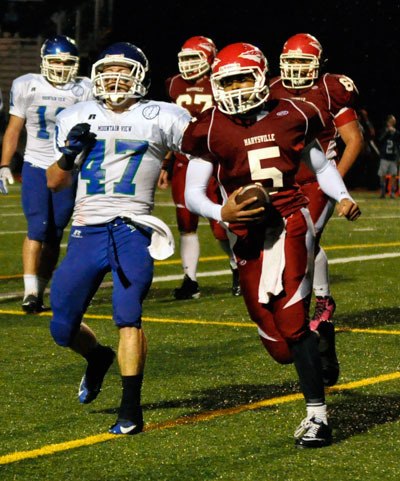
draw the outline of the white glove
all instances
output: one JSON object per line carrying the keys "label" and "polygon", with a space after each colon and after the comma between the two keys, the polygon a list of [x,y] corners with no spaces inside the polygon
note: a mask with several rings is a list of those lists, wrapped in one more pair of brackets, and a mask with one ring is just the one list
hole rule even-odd
{"label": "white glove", "polygon": [[14,179],[10,169],[8,166],[4,166],[0,167],[0,193],[3,194],[8,194],[7,181],[10,185],[14,183]]}

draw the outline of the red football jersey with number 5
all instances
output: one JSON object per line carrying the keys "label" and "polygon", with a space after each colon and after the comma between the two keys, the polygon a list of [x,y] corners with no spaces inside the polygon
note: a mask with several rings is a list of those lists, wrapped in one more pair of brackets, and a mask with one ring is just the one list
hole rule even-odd
{"label": "red football jersey with number 5", "polygon": [[316,137],[324,127],[320,112],[312,103],[296,100],[281,99],[267,102],[264,109],[254,121],[241,121],[239,117],[229,116],[222,113],[215,107],[206,111],[195,121],[188,126],[184,135],[182,146],[183,152],[208,160],[214,164],[217,178],[223,191],[228,195],[238,188],[252,182],[259,182],[271,191],[271,198],[274,205],[284,217],[289,215],[308,203],[307,199],[301,192],[295,178],[301,159],[301,151],[306,144]]}

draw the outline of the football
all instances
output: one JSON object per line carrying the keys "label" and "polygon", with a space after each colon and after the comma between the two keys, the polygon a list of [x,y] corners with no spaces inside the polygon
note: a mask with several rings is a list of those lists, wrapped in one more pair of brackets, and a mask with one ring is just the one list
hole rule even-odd
{"label": "football", "polygon": [[253,183],[247,185],[243,187],[243,189],[240,194],[237,195],[236,199],[236,203],[238,204],[252,197],[256,197],[256,200],[252,203],[246,206],[243,210],[252,210],[257,208],[262,207],[266,208],[270,201],[269,195],[262,185],[257,183]]}

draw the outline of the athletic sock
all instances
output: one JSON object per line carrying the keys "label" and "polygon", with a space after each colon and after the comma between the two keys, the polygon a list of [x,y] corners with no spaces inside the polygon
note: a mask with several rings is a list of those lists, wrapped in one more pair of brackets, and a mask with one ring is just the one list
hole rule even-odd
{"label": "athletic sock", "polygon": [[328,263],[328,259],[324,251],[321,247],[318,253],[315,258],[314,270],[313,289],[316,296],[320,296],[322,297],[327,296],[331,296],[329,282]]}
{"label": "athletic sock", "polygon": [[141,420],[136,418],[141,415],[141,391],[143,380],[143,374],[137,374],[139,375],[127,376],[121,376],[122,382],[122,397],[118,415],[119,419],[125,419],[137,422]]}
{"label": "athletic sock", "polygon": [[23,275],[24,287],[24,298],[28,295],[33,295],[37,296],[38,294],[38,279],[36,275],[25,274]]}
{"label": "athletic sock", "polygon": [[307,403],[306,407],[307,411],[307,416],[308,418],[312,418],[314,416],[318,418],[324,422],[326,424],[328,424],[327,413],[327,408],[326,404],[322,403]]}
{"label": "athletic sock", "polygon": [[197,267],[200,254],[200,246],[199,239],[197,233],[192,233],[190,234],[181,235],[180,240],[180,250],[184,274],[188,275],[193,281],[197,281],[196,275],[197,271]]}
{"label": "athletic sock", "polygon": [[318,348],[318,336],[311,331],[291,346],[294,362],[298,375],[301,389],[307,404],[325,404],[325,399],[324,384],[323,384],[321,360]]}

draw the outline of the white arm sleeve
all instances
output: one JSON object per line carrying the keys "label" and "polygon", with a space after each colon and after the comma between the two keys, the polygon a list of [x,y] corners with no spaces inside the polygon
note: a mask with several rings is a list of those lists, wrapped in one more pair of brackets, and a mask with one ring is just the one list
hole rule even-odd
{"label": "white arm sleeve", "polygon": [[213,167],[211,163],[198,158],[190,157],[190,159],[186,175],[185,196],[185,202],[188,210],[194,213],[207,218],[211,218],[217,221],[221,221],[221,212],[222,206],[211,201],[206,195],[206,191],[213,169]]}
{"label": "white arm sleeve", "polygon": [[329,161],[326,157],[323,152],[316,148],[311,148],[307,163],[311,170],[315,172],[319,184],[323,192],[328,196],[339,202],[343,199],[347,198],[354,202],[347,189],[342,178],[333,162]]}

